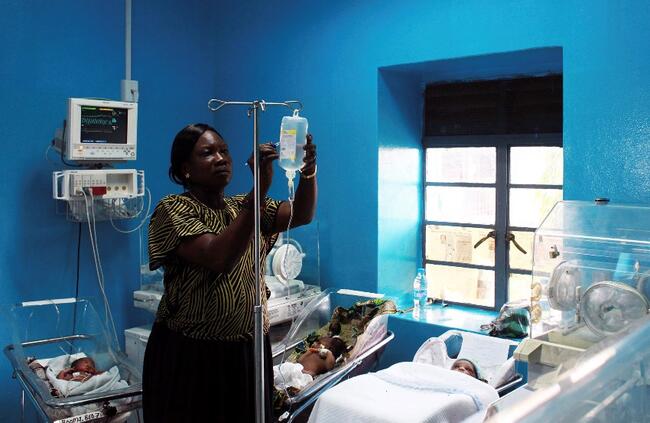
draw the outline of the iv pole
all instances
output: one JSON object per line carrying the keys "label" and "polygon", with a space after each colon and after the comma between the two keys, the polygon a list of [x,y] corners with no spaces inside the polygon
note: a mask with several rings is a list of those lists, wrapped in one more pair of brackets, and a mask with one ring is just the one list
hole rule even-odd
{"label": "iv pole", "polygon": [[288,108],[302,110],[302,103],[298,101],[272,102],[267,102],[263,100],[255,100],[250,102],[238,101],[226,101],[213,98],[209,100],[208,107],[211,111],[215,112],[226,106],[248,106],[247,117],[253,116],[253,165],[254,187],[253,193],[254,199],[254,258],[255,275],[257,279],[254,312],[254,348],[255,382],[256,392],[255,396],[256,414],[256,423],[265,423],[265,414],[264,355],[264,345],[262,295],[260,284],[262,277],[260,269],[260,217],[259,178],[258,135],[258,110],[265,111],[267,106],[283,106]]}

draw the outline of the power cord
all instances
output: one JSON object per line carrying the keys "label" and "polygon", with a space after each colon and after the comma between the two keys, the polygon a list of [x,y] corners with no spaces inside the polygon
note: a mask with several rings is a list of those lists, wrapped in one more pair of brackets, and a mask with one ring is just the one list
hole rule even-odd
{"label": "power cord", "polygon": [[93,194],[88,188],[84,188],[82,191],[86,208],[86,214],[91,245],[99,287],[104,301],[104,311],[108,330],[112,329],[112,333],[115,342],[115,346],[119,346],[119,341],[109,302],[105,290],[104,276],[98,248],[96,229],[94,202]]}
{"label": "power cord", "polygon": [[[112,226],[116,231],[125,234],[133,233],[141,228],[150,216],[149,214],[151,206],[152,201],[152,197],[151,193],[149,189],[145,187],[145,192],[148,194],[147,197],[148,198],[146,211],[141,221],[137,226],[132,229],[126,230],[121,229],[116,226],[113,220],[112,213],[109,213],[109,219]],[[143,212],[144,208],[141,208],[136,215],[132,216],[132,218],[136,218]]]}
{"label": "power cord", "polygon": [[62,137],[60,153],[60,158],[61,162],[67,166],[71,167],[75,167],[78,168],[83,167],[82,165],[71,163],[66,161],[64,155],[64,151],[66,147],[66,141],[65,137],[67,126],[67,121],[65,118],[63,121]]}
{"label": "power cord", "polygon": [[[76,270],[76,279],[75,296],[75,300],[78,300],[79,296],[80,272],[80,253],[82,228],[82,224],[79,222],[78,228],[77,247]],[[76,335],[76,327],[77,305],[77,301],[75,301],[73,312],[73,324],[72,335]]]}

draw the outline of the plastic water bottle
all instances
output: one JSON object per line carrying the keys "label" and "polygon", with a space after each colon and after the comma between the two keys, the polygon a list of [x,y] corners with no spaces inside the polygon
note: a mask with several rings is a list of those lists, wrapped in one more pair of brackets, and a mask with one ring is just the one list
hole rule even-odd
{"label": "plastic water bottle", "polygon": [[306,143],[306,138],[308,127],[308,122],[306,118],[299,116],[299,111],[294,109],[293,116],[284,116],[281,123],[280,138],[279,166],[285,170],[288,179],[293,180],[296,171],[300,169],[304,164],[303,160],[304,156],[304,147]]}
{"label": "plastic water bottle", "polygon": [[426,306],[427,302],[427,297],[428,291],[426,275],[424,268],[418,268],[416,277],[414,279],[413,283],[413,287],[414,307],[417,309],[421,309]]}

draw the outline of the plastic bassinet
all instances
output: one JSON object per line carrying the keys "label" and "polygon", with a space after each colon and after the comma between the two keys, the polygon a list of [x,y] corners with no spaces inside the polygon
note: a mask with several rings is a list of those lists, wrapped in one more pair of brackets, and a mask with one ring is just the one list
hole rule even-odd
{"label": "plastic bassinet", "polygon": [[[10,321],[13,327],[13,343],[5,347],[4,351],[12,365],[14,377],[20,382],[23,392],[33,403],[43,421],[54,422],[82,421],[105,422],[115,422],[125,420],[130,411],[141,407],[142,386],[140,373],[117,348],[92,304],[89,300],[70,298],[27,302],[9,307]],[[126,381],[129,387],[102,392],[64,397],[53,396],[47,382],[37,376],[27,363],[30,358],[47,359],[68,354],[72,354],[84,353],[95,361],[97,369],[107,370],[117,365],[121,380]]]}
{"label": "plastic bassinet", "polygon": [[[291,422],[297,419],[306,417],[304,412],[312,407],[318,396],[329,388],[350,377],[368,372],[375,367],[386,345],[394,339],[394,334],[387,330],[387,314],[376,313],[372,321],[379,324],[367,324],[366,330],[368,336],[364,338],[359,337],[355,346],[346,361],[332,370],[315,378],[313,382],[298,392],[286,392],[287,396],[284,400],[285,409],[283,414],[279,416],[279,421],[286,421]],[[283,341],[276,346],[273,351],[274,364],[279,364],[289,359],[296,348],[300,346],[309,335],[315,333],[322,333],[329,325],[335,310],[339,307],[347,309],[357,304],[370,304],[380,296],[372,294],[342,289],[338,290],[329,289],[324,291],[313,300],[309,304],[297,317]]]}

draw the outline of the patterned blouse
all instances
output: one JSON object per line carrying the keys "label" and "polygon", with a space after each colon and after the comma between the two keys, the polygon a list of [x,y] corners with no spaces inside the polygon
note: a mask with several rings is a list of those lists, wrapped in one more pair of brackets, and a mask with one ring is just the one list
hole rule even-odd
{"label": "patterned blouse", "polygon": [[[161,200],[153,213],[149,227],[149,265],[152,271],[162,266],[164,270],[164,292],[157,313],[157,321],[164,322],[169,329],[196,339],[233,341],[251,339],[254,326],[254,313],[255,295],[254,242],[253,237],[244,253],[232,269],[226,273],[216,273],[208,268],[186,262],[176,255],[176,249],[184,238],[192,237],[207,233],[219,234],[235,219],[244,206],[244,195],[226,197],[224,209],[213,209],[186,195],[168,195]],[[277,235],[269,235],[279,206],[281,202],[266,198],[266,207],[261,219],[261,238],[260,251],[263,259],[259,269],[263,270],[266,256],[277,239]],[[264,329],[267,334],[269,325],[266,306],[266,295],[263,295]],[[263,293],[266,288],[263,279],[259,281]]]}

